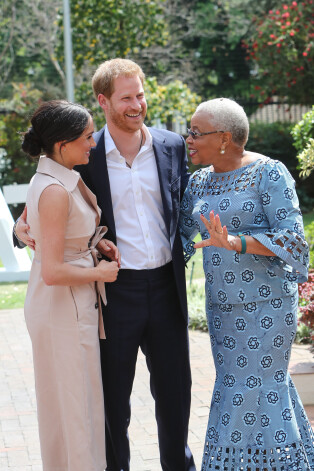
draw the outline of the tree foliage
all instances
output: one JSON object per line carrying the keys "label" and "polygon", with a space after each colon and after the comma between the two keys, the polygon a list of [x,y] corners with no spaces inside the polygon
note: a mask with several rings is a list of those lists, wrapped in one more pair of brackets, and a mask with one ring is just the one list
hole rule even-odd
{"label": "tree foliage", "polygon": [[195,10],[194,19],[186,45],[195,49],[194,60],[195,68],[195,74],[200,85],[200,90],[203,96],[207,97],[216,96],[248,96],[250,92],[248,85],[249,83],[250,71],[243,52],[240,46],[242,37],[249,27],[250,23],[249,16],[243,15],[243,8],[247,6],[247,2],[234,0],[225,2],[217,0],[212,2],[198,1]]}
{"label": "tree foliage", "polygon": [[169,32],[167,47],[153,46],[140,52],[137,58],[149,74],[155,76],[164,83],[179,77],[205,99],[218,95],[248,98],[252,92],[250,63],[245,60],[246,54],[242,47],[242,39],[249,35],[253,26],[253,15],[260,15],[266,10],[274,5],[279,0],[262,0],[255,2],[248,0],[190,0],[187,4],[186,0],[165,0],[164,9]]}
{"label": "tree foliage", "polygon": [[160,119],[164,123],[170,122],[186,118],[189,120],[194,112],[197,105],[200,103],[201,99],[197,94],[192,92],[187,85],[179,80],[172,81],[165,85],[159,85],[155,77],[151,77],[146,79],[145,88],[145,93],[148,104],[147,118],[150,123],[153,123],[156,119]]}
{"label": "tree foliage", "polygon": [[57,46],[60,40],[60,34],[57,20],[63,0],[56,0],[52,2],[48,0],[2,0],[0,22],[0,74],[1,96],[6,97],[10,92],[12,82],[31,82],[36,83],[35,87],[45,90],[47,96],[63,95],[65,78],[62,66],[56,54]]}
{"label": "tree foliage", "polygon": [[0,179],[2,185],[14,183],[23,183],[28,182],[34,173],[36,168],[36,164],[31,162],[21,148],[21,133],[27,130],[31,113],[39,104],[43,94],[38,90],[34,89],[32,85],[13,84],[13,95],[11,99],[6,101],[2,100],[0,103],[2,109],[6,109],[7,113],[0,116]]}
{"label": "tree foliage", "polygon": [[270,10],[262,19],[256,17],[255,22],[256,30],[248,41],[243,43],[248,52],[247,60],[251,60],[256,72],[256,82],[255,89],[258,95],[268,102],[275,95],[287,99],[292,103],[308,104],[314,102],[314,90],[313,86],[314,76],[313,64],[314,52],[314,4],[313,0],[305,0],[301,2],[293,1],[284,3],[281,7]]}
{"label": "tree foliage", "polygon": [[76,68],[80,70],[86,63],[93,66],[97,65],[105,60],[115,57],[126,57],[136,53],[154,44],[165,45],[167,34],[164,21],[162,4],[164,0],[101,0],[71,0],[71,12],[73,55]]}
{"label": "tree foliage", "polygon": [[16,0],[2,0],[0,8],[0,85],[2,88],[4,84],[9,75],[12,64],[12,42],[14,35],[14,27],[16,19]]}

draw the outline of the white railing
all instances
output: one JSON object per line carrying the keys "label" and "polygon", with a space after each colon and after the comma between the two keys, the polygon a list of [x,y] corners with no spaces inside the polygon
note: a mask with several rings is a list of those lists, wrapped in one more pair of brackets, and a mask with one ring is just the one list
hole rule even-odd
{"label": "white railing", "polygon": [[0,267],[0,282],[28,281],[31,265],[31,261],[26,249],[20,249],[13,247],[12,237],[12,233],[14,222],[13,218],[9,209],[8,204],[25,203],[28,184],[12,185],[3,186],[0,190],[0,258],[4,266],[5,267]]}

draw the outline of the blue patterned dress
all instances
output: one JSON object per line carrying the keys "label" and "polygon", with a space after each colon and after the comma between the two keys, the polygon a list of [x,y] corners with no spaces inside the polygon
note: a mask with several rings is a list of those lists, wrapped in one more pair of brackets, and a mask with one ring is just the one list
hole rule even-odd
{"label": "blue patterned dress", "polygon": [[215,173],[208,168],[198,170],[192,175],[182,201],[180,221],[180,227],[186,261],[195,253],[192,238],[200,231],[202,239],[208,238],[209,234],[200,219],[200,213],[208,218],[211,210],[219,214],[222,225],[226,225],[230,234],[244,233],[253,236],[277,256],[243,255],[222,248],[210,247],[203,248],[203,265],[206,278],[206,313],[216,371],[216,378],[205,441],[202,470],[237,471],[305,471],[314,470],[314,435],[299,397],[287,370],[293,341],[296,333],[298,296],[297,283],[307,280],[308,246],[304,239],[303,224],[293,179],[283,164],[268,158],[264,158],[231,172]]}

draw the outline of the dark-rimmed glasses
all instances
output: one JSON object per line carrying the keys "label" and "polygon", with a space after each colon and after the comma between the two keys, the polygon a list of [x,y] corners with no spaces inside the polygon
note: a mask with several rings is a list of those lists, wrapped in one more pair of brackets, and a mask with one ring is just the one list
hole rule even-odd
{"label": "dark-rimmed glasses", "polygon": [[216,133],[223,133],[226,132],[221,130],[215,131],[201,133],[198,133],[188,128],[187,127],[187,132],[189,136],[191,136],[193,140],[195,140],[199,137]]}

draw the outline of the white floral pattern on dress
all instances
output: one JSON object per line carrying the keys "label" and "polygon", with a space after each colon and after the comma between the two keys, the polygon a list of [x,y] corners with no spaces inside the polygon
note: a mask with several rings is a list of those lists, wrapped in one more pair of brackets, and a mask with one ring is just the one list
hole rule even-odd
{"label": "white floral pattern on dress", "polygon": [[222,248],[209,247],[203,248],[203,262],[206,280],[206,313],[213,355],[217,372],[206,435],[202,465],[202,471],[214,470],[225,471],[289,470],[302,471],[314,470],[314,435],[299,397],[288,372],[291,347],[296,333],[298,296],[296,283],[306,281],[309,258],[308,247],[304,238],[302,218],[293,180],[283,163],[266,158],[231,172],[217,174],[207,169],[200,169],[192,175],[181,204],[180,227],[186,262],[195,252],[193,238],[200,231],[203,240],[209,236],[200,218],[201,213],[208,217],[211,210],[219,214],[222,225],[226,225],[230,234],[242,233],[253,236],[276,255],[270,257],[248,254],[238,254]]}

